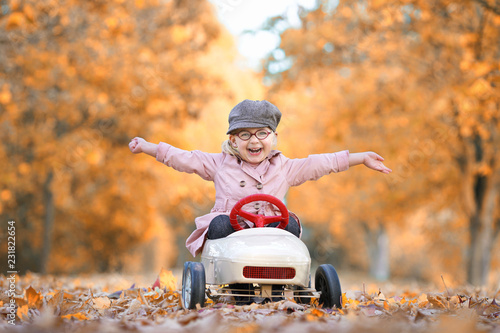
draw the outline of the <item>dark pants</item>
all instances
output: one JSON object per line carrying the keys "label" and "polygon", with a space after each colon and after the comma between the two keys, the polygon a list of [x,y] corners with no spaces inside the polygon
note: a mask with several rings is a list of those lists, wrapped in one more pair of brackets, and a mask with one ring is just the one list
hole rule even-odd
{"label": "dark pants", "polygon": [[[233,228],[230,223],[229,215],[218,215],[211,221],[207,233],[207,239],[216,239],[223,238],[235,232]],[[300,233],[300,228],[297,221],[290,215],[288,224],[284,230],[288,231],[298,237],[299,237]],[[274,222],[266,226],[269,227],[277,227],[279,224],[279,222]]]}

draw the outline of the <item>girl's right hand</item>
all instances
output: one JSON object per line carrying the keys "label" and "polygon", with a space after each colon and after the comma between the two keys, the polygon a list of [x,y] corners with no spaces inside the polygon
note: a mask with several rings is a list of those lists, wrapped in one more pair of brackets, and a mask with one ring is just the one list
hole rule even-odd
{"label": "girl's right hand", "polygon": [[138,137],[134,137],[129,144],[129,147],[132,153],[136,154],[144,152],[144,147],[147,143],[147,141],[142,138]]}

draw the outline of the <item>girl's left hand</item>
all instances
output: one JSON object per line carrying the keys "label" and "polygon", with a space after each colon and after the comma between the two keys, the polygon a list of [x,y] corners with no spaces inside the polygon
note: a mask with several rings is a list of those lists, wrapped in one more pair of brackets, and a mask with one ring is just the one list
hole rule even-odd
{"label": "girl's left hand", "polygon": [[393,171],[386,166],[381,162],[385,160],[384,159],[384,158],[377,154],[373,152],[366,152],[364,157],[363,160],[363,164],[367,167],[374,170],[387,174],[391,173]]}

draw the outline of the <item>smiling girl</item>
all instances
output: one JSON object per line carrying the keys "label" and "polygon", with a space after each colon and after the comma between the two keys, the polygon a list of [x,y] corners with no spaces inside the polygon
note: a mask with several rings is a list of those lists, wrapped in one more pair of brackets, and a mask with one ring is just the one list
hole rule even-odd
{"label": "smiling girl", "polygon": [[[335,153],[316,154],[300,159],[291,159],[286,157],[279,151],[275,150],[278,135],[276,130],[281,118],[281,113],[276,106],[267,101],[244,100],[233,108],[229,115],[228,139],[222,145],[222,153],[207,153],[199,151],[186,151],[162,142],[155,144],[138,137],[131,140],[129,147],[133,153],[145,153],[154,157],[160,162],[181,172],[195,173],[206,180],[214,182],[216,197],[214,206],[209,214],[196,218],[196,229],[188,238],[185,244],[194,257],[200,252],[206,238],[213,239],[222,238],[234,232],[229,220],[230,211],[239,200],[252,194],[262,193],[272,195],[283,201],[290,186],[297,186],[309,180],[316,180],[328,174],[347,170],[351,166],[362,164],[371,169],[387,174],[392,171],[381,162],[385,159],[373,152],[351,153],[346,150]],[[258,202],[244,209],[251,213],[269,216],[278,215],[279,211],[272,204]],[[300,221],[296,215],[290,212],[290,218],[286,230],[300,238],[301,232]],[[252,227],[253,223],[240,219],[239,224],[245,228]]]}

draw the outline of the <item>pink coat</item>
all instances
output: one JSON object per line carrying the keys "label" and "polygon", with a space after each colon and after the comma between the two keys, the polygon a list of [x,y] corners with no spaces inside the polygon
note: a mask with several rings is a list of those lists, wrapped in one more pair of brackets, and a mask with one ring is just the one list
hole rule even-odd
{"label": "pink coat", "polygon": [[[209,224],[215,216],[223,214],[229,215],[232,208],[238,200],[252,194],[261,193],[272,195],[283,201],[288,189],[292,186],[297,186],[309,180],[316,180],[325,175],[335,172],[346,171],[349,167],[349,154],[347,150],[336,153],[320,154],[311,155],[302,159],[291,159],[284,156],[279,151],[273,150],[267,158],[255,168],[243,161],[239,162],[237,158],[225,153],[207,153],[199,151],[185,151],[162,142],[158,146],[156,160],[178,171],[197,174],[204,179],[214,182],[216,193],[215,204],[210,213],[199,217],[195,219],[196,229],[187,239],[186,246],[194,257],[202,250]],[[267,216],[276,215],[275,208],[271,204],[257,205],[249,204],[242,208],[251,213],[259,213]]]}

